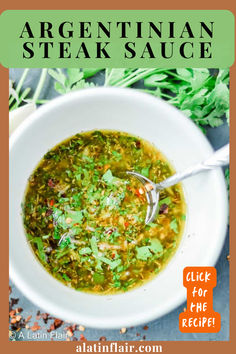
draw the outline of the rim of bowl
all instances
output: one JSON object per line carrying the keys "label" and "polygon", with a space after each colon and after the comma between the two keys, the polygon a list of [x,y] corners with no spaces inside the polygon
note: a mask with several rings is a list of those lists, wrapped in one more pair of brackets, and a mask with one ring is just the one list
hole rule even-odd
{"label": "rim of bowl", "polygon": [[[24,277],[15,271],[10,258],[9,259],[9,274],[11,279],[27,298],[36,305],[46,310],[53,315],[68,321],[75,322],[79,322],[88,327],[92,328],[109,329],[113,329],[138,325],[152,321],[165,315],[172,311],[182,304],[186,299],[186,295],[182,295],[176,296],[175,300],[170,304],[166,304],[161,310],[155,311],[155,309],[151,312],[147,313],[141,311],[134,316],[127,317],[123,320],[119,320],[114,323],[113,319],[108,319],[97,321],[96,317],[80,315],[75,315],[70,313],[68,317],[67,311],[59,307],[55,304],[40,296],[29,284],[25,282]],[[57,97],[40,107],[27,118],[11,135],[9,141],[9,157],[10,159],[11,150],[17,140],[25,130],[44,115],[44,113],[54,109],[59,104],[69,103],[78,97],[100,95],[126,95],[129,91],[129,96],[133,96],[135,99],[139,98],[145,101],[149,101],[163,107],[161,108],[168,110],[175,120],[177,119],[185,121],[185,125],[194,130],[197,137],[205,146],[206,151],[210,153],[214,151],[211,145],[206,137],[191,119],[187,117],[178,109],[162,99],[140,91],[130,88],[106,87],[96,87],[94,88],[88,88],[68,93]],[[209,259],[209,266],[214,266],[219,258],[226,236],[228,212],[228,200],[225,181],[223,174],[222,169],[218,169],[218,178],[222,185],[221,192],[223,195],[224,205],[222,205],[221,232],[222,236],[220,242],[215,247],[214,256]]]}

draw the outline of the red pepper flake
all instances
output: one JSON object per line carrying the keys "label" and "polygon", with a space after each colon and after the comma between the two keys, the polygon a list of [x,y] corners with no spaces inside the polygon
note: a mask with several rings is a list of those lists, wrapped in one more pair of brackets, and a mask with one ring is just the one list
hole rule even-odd
{"label": "red pepper flake", "polygon": [[140,333],[136,333],[136,336],[140,336]]}
{"label": "red pepper flake", "polygon": [[80,340],[83,341],[87,341],[87,340],[83,334],[80,334]]}
{"label": "red pepper flake", "polygon": [[71,337],[72,338],[74,334],[74,330],[75,331],[77,330],[77,326],[78,325],[74,324],[70,326],[68,326],[64,329],[67,331],[67,336]]}
{"label": "red pepper flake", "polygon": [[24,310],[22,308],[18,307],[17,309],[16,307],[16,312],[17,314],[22,312]]}
{"label": "red pepper flake", "polygon": [[99,341],[107,341],[107,338],[105,336],[101,336],[103,337],[100,337]]}
{"label": "red pepper flake", "polygon": [[25,319],[25,323],[29,322],[32,317],[32,315],[30,315]]}
{"label": "red pepper flake", "polygon": [[126,229],[129,225],[129,222],[125,221],[127,222],[124,222],[124,225]]}
{"label": "red pepper flake", "polygon": [[149,328],[146,324],[143,328],[144,330],[148,330]]}
{"label": "red pepper flake", "polygon": [[41,317],[43,320],[46,325],[49,319],[49,314],[47,313],[42,313]]}
{"label": "red pepper flake", "polygon": [[12,310],[9,312],[9,316],[12,318],[15,316],[16,310]]}
{"label": "red pepper flake", "polygon": [[40,330],[41,328],[38,324],[38,322],[34,322],[34,324],[30,329],[34,332]]}
{"label": "red pepper flake", "polygon": [[55,186],[55,181],[54,183],[53,179],[50,178],[48,181],[48,185],[50,188],[54,188]]}
{"label": "red pepper flake", "polygon": [[19,298],[10,298],[10,302],[9,306],[10,310],[11,310],[13,306],[17,304],[19,300]]}
{"label": "red pepper flake", "polygon": [[140,149],[141,145],[141,143],[138,139],[135,143],[137,149]]}
{"label": "red pepper flake", "polygon": [[[77,329],[77,324],[72,324],[71,327],[73,331],[76,331]],[[79,330],[81,330],[80,327],[79,325]]]}
{"label": "red pepper flake", "polygon": [[53,324],[55,323],[51,324],[49,329],[47,329],[47,332],[50,332],[55,330],[55,325]]}
{"label": "red pepper flake", "polygon": [[145,200],[144,192],[145,194],[145,192],[143,188],[141,187],[137,189],[134,191],[134,193],[141,201]]}
{"label": "red pepper flake", "polygon": [[70,329],[68,329],[67,332],[67,336],[72,337],[73,337],[73,331]]}
{"label": "red pepper flake", "polygon": [[63,323],[63,321],[59,319],[55,318],[54,323],[55,329],[59,328]]}
{"label": "red pepper flake", "polygon": [[55,203],[55,202],[54,199],[50,200],[49,204],[51,205],[49,206],[53,206]]}

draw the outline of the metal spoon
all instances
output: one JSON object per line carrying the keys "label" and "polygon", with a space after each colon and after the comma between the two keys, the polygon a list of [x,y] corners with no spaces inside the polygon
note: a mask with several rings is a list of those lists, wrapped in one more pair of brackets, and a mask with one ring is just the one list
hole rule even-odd
{"label": "metal spoon", "polygon": [[145,224],[148,224],[154,220],[157,215],[159,211],[158,204],[159,206],[159,192],[164,189],[172,186],[189,177],[208,170],[211,170],[217,167],[223,166],[229,164],[229,143],[223,147],[212,154],[209,158],[202,162],[188,168],[184,172],[177,173],[163,181],[157,184],[156,184],[146,177],[136,172],[130,171],[126,171],[127,174],[134,176],[144,185],[145,189],[146,196],[148,204],[146,216],[145,220]]}

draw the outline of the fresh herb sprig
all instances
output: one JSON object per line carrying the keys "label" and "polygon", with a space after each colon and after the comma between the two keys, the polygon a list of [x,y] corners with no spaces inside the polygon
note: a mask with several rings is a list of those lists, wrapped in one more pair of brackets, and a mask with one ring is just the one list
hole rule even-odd
{"label": "fresh herb sprig", "polygon": [[66,72],[63,72],[61,68],[60,70],[59,68],[57,69],[50,69],[48,70],[48,74],[55,80],[54,87],[57,92],[61,94],[63,94],[76,90],[83,88],[91,87],[95,86],[94,83],[90,83],[86,81],[85,80],[93,76],[99,71],[102,69],[80,69],[70,68],[66,69]]}
{"label": "fresh herb sprig", "polygon": [[[198,69],[193,68],[189,69],[166,69],[146,68],[140,69],[114,68],[112,69],[105,69],[105,73],[104,86],[130,87],[138,82],[142,82],[143,86],[142,90],[155,96],[160,97],[177,107],[200,127],[204,130],[205,126],[217,127],[223,124],[223,117],[225,113],[229,123],[229,69],[220,69],[216,75],[212,75],[210,71],[204,68]],[[56,80],[55,85],[55,90],[59,93],[63,93],[95,85],[85,80],[89,77],[92,77],[103,69],[90,69],[88,76],[88,69],[67,69],[65,74],[59,69],[55,70],[49,69],[49,74]]]}
{"label": "fresh herb sprig", "polygon": [[22,88],[24,84],[29,71],[27,67],[23,72],[18,84],[14,90],[14,82],[11,80],[9,80],[9,111],[11,111],[15,109],[20,107],[23,102],[31,102],[38,103],[38,100],[42,90],[44,86],[47,75],[47,69],[42,69],[38,84],[36,88],[35,92],[32,98],[30,100],[29,95],[31,88],[28,87],[22,90]]}
{"label": "fresh herb sprig", "polygon": [[15,91],[12,82],[10,82],[10,91],[9,104],[10,110],[14,109],[20,106],[24,100],[31,101],[40,104],[45,103],[47,100],[39,100],[39,96],[44,85],[47,73],[54,81],[54,88],[60,94],[64,94],[76,90],[95,86],[95,84],[88,79],[92,78],[103,70],[104,81],[103,86],[130,87],[141,81],[143,88],[140,90],[164,99],[181,110],[186,115],[192,119],[203,131],[205,126],[217,127],[223,124],[223,117],[225,115],[229,124],[229,69],[220,69],[217,74],[212,74],[208,69],[202,68],[161,69],[153,68],[141,68],[137,69],[121,68],[106,69],[98,68],[70,68],[63,70],[59,69],[42,69],[41,76],[33,98],[29,99],[30,88],[27,88],[22,91],[22,87],[30,69],[25,69]]}

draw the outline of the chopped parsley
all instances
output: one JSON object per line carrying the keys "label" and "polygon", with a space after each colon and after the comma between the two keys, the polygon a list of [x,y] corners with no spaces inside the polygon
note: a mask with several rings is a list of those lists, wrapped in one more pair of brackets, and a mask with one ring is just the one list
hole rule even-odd
{"label": "chopped parsley", "polygon": [[159,272],[171,256],[181,235],[181,227],[185,210],[180,187],[160,192],[159,206],[165,205],[165,213],[161,213],[151,224],[145,226],[146,204],[145,194],[140,193],[140,184],[137,179],[128,176],[125,172],[132,169],[140,172],[154,181],[157,176],[162,180],[170,176],[173,172],[169,164],[151,144],[124,133],[96,131],[77,135],[63,142],[47,153],[30,178],[23,208],[24,212],[24,222],[29,242],[38,258],[47,270],[59,280],[80,291],[107,293],[126,291],[150,279]]}

